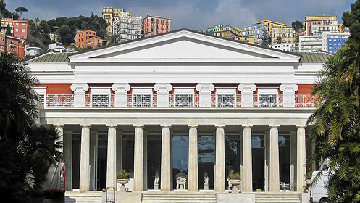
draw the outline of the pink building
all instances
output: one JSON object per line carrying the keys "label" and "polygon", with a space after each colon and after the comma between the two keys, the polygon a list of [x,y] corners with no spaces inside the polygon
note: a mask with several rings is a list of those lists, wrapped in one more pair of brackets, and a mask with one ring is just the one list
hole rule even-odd
{"label": "pink building", "polygon": [[163,33],[166,33],[170,31],[170,18],[155,16],[151,16],[147,15],[143,20],[143,32],[144,37],[152,36]]}
{"label": "pink building", "polygon": [[15,37],[18,37],[22,39],[27,39],[28,27],[28,21],[26,20],[15,20],[7,18],[0,18],[1,22],[1,33],[6,33],[6,30],[8,26],[10,27],[11,35]]}

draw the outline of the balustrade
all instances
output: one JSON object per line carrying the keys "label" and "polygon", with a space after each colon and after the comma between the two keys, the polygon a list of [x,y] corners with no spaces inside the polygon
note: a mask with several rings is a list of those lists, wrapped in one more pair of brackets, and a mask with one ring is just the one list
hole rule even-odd
{"label": "balustrade", "polygon": [[[127,107],[134,108],[158,108],[156,94],[126,94]],[[199,105],[200,99],[198,94],[169,94],[169,107],[176,108],[200,108]],[[211,108],[241,108],[241,95],[237,94],[211,94]],[[47,94],[44,99],[40,98],[44,108],[61,107],[74,107],[74,94]],[[266,108],[283,107],[283,94],[266,94],[261,95],[253,94],[253,107]],[[114,107],[115,94],[94,95],[90,94],[85,94],[85,107],[104,108]],[[316,107],[316,100],[315,96],[302,94],[295,94],[295,107],[303,108],[304,107]]]}

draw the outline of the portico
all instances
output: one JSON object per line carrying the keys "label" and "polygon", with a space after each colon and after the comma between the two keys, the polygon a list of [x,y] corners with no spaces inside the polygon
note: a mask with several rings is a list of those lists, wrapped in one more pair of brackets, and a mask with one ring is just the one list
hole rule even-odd
{"label": "portico", "polygon": [[64,145],[65,179],[65,191],[72,195],[85,195],[106,188],[117,188],[116,176],[123,169],[130,173],[130,181],[126,185],[127,195],[140,194],[156,202],[159,196],[180,192],[185,199],[192,200],[192,194],[210,195],[212,199],[219,193],[218,202],[231,187],[227,179],[231,170],[241,173],[241,191],[245,194],[271,194],[284,191],[298,199],[304,190],[306,169],[306,122],[316,107],[315,98],[310,94],[318,72],[322,67],[322,63],[302,63],[300,55],[287,53],[206,35],[185,29],[157,36],[70,56],[60,63],[43,63],[29,60],[29,67],[32,74],[39,79],[40,85],[34,89],[41,99],[40,124],[56,126],[63,136]]}
{"label": "portico", "polygon": [[[203,184],[204,173],[199,173],[199,150],[198,139],[202,132],[206,132],[216,141],[212,144],[206,144],[215,151],[210,155],[214,162],[214,175],[210,181],[213,182],[214,187],[209,189],[218,192],[224,192],[227,188],[227,175],[230,168],[226,162],[230,158],[225,156],[226,152],[226,139],[232,137],[237,139],[243,144],[237,146],[239,152],[238,159],[242,160],[236,168],[241,168],[242,192],[251,192],[257,189],[274,192],[280,191],[279,148],[279,134],[284,134],[299,147],[305,146],[305,130],[306,116],[310,115],[310,110],[300,110],[292,109],[292,116],[296,115],[297,118],[279,118],[289,109],[262,109],[260,113],[253,114],[253,110],[218,109],[216,114],[218,118],[211,119],[207,117],[208,109],[188,110],[179,110],[182,116],[175,119],[167,118],[168,109],[151,110],[141,109],[132,109],[133,118],[122,118],[121,115],[129,115],[121,113],[124,109],[114,109],[110,112],[105,109],[92,110],[91,116],[95,116],[96,121],[90,117],[80,119],[88,124],[76,124],[79,120],[76,115],[84,115],[89,114],[80,110],[70,110],[72,118],[51,118],[54,111],[50,109],[46,111],[48,122],[63,121],[64,131],[64,149],[72,148],[70,152],[79,150],[74,150],[75,145],[69,146],[69,142],[74,132],[81,132],[80,139],[80,157],[79,180],[80,191],[98,190],[93,186],[89,186],[91,182],[96,182],[99,176],[105,177],[106,187],[116,187],[116,176],[119,170],[118,166],[125,168],[133,168],[132,177],[134,182],[132,191],[143,191],[155,189],[148,186],[148,179],[155,174],[146,173],[148,156],[146,139],[160,139],[156,147],[161,148],[161,155],[157,169],[160,174],[160,191],[166,191],[177,190],[173,185],[175,176],[172,163],[173,151],[171,146],[173,141],[172,137],[177,135],[176,131],[181,132],[188,137],[187,149],[176,153],[186,153],[187,157],[185,171],[188,177],[188,191],[199,191],[199,183]],[[101,131],[103,136],[107,138],[106,150],[106,176],[99,171],[96,178],[92,172],[94,166],[90,160],[96,158],[91,155],[90,148],[95,148],[91,143],[92,136]],[[257,177],[253,177],[253,161],[257,162],[252,155],[252,149],[255,141],[253,135],[261,135],[264,143],[264,177],[263,188],[252,187],[254,182],[259,185]],[[295,172],[290,172],[290,160],[286,161],[290,176],[288,179],[294,180],[291,187],[302,192],[305,182],[305,172],[304,167],[306,155],[304,150],[292,150],[293,155],[289,150],[287,157],[297,157]],[[116,140],[126,140],[125,133],[132,137],[133,147],[133,167],[128,165],[132,163],[122,161],[124,156],[119,155],[119,150],[128,153],[128,149],[120,149],[126,145]],[[74,181],[70,174],[66,173],[66,180]],[[135,115],[146,115],[147,118],[135,118]],[[289,137],[292,131],[296,131],[296,137]],[[67,185],[67,190],[78,189]],[[97,114],[108,117],[100,119]],[[259,118],[249,118],[252,114]],[[268,115],[273,118],[260,118]],[[71,162],[69,168],[77,163]],[[66,111],[64,116],[70,112]]]}

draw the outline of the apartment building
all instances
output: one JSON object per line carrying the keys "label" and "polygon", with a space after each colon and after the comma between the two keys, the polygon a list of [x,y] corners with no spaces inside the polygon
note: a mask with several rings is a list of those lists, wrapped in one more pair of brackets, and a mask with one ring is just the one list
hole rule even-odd
{"label": "apartment building", "polygon": [[306,36],[316,36],[320,35],[321,36],[323,32],[332,32],[337,33],[339,29],[338,24],[337,15],[321,15],[317,16],[306,16],[304,21],[305,33]]}
{"label": "apartment building", "polygon": [[339,49],[341,49],[344,44],[348,39],[350,37],[350,33],[336,33],[324,32],[322,35],[322,50],[331,54],[335,54]]}
{"label": "apartment building", "polygon": [[255,24],[246,26],[244,26],[241,32],[241,36],[248,37],[254,37],[258,39],[258,41],[262,41],[262,40],[265,36],[267,28],[266,28],[264,24],[258,23]]}
{"label": "apartment building", "polygon": [[154,36],[158,34],[170,32],[170,26],[171,22],[170,18],[165,17],[161,17],[157,16],[147,15],[143,20],[142,24],[143,32],[143,36],[146,37],[150,36]]}
{"label": "apartment building", "polygon": [[119,42],[137,39],[142,37],[142,17],[128,16],[124,15],[126,16],[120,16],[118,20],[114,21],[113,26],[113,32],[112,34],[117,37],[117,41]]}
{"label": "apartment building", "polygon": [[272,45],[277,44],[283,44],[283,43],[287,44],[291,44],[296,42],[296,31],[291,27],[275,27],[273,28],[272,29],[272,33],[271,37]]}
{"label": "apartment building", "polygon": [[258,22],[255,24],[260,24],[264,25],[266,31],[266,35],[268,36],[272,36],[272,32],[273,28],[284,28],[288,27],[286,25],[282,23],[269,20],[263,20]]}
{"label": "apartment building", "polygon": [[316,35],[312,36],[300,36],[299,39],[299,51],[302,52],[317,52],[322,51],[322,36]]}
{"label": "apartment building", "polygon": [[77,36],[74,45],[79,48],[96,47],[102,46],[102,41],[101,37],[97,36],[96,37],[96,32],[91,30],[86,30],[76,34]]}
{"label": "apartment building", "polygon": [[126,12],[125,9],[119,9],[111,7],[103,7],[102,15],[104,20],[105,20],[108,25],[108,26],[106,29],[108,34],[111,35],[112,35],[113,31],[113,24],[114,22],[119,20],[121,18],[119,17],[130,16],[130,12]]}
{"label": "apartment building", "polygon": [[24,42],[25,44],[25,39],[17,37],[9,36],[4,34],[0,34],[0,52],[7,52],[7,53],[15,55],[18,59],[20,61],[24,59],[25,55],[25,49]]}
{"label": "apartment building", "polygon": [[9,27],[11,34],[11,36],[16,37],[23,39],[27,39],[28,27],[28,21],[26,20],[14,20],[10,18],[0,18],[1,26],[1,30],[0,32],[4,35]]}

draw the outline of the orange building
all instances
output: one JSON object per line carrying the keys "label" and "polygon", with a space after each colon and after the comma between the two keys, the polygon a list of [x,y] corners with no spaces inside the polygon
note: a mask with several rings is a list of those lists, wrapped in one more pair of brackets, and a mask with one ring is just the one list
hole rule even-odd
{"label": "orange building", "polygon": [[91,30],[86,30],[79,33],[75,36],[75,43],[74,45],[79,48],[96,47],[102,46],[102,44],[103,40],[98,36],[96,36],[96,32]]}
{"label": "orange building", "polygon": [[[19,61],[23,60],[25,56],[25,51],[24,42],[25,40],[18,37],[15,37],[3,34],[0,34],[0,52],[4,52],[6,50],[7,53],[16,55]],[[5,40],[6,38],[6,42],[5,44]]]}
{"label": "orange building", "polygon": [[143,33],[144,37],[153,36],[157,35],[158,34],[170,32],[170,18],[156,16],[152,16],[148,15],[143,20]]}

